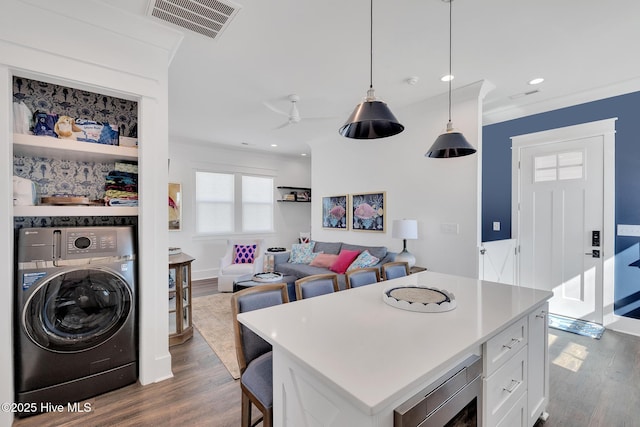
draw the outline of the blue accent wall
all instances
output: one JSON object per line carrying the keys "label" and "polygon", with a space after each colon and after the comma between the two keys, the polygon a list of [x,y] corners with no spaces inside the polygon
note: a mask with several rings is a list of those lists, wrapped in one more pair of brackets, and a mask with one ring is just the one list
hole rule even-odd
{"label": "blue accent wall", "polygon": [[[482,241],[491,241],[511,238],[511,137],[541,131],[617,117],[616,125],[615,166],[615,224],[640,224],[640,92],[627,94],[494,124],[483,127],[482,182]],[[640,237],[615,236],[615,258],[614,311],[618,315],[640,319],[640,268],[632,264],[640,260]],[[501,231],[492,231],[493,221],[501,221]]]}

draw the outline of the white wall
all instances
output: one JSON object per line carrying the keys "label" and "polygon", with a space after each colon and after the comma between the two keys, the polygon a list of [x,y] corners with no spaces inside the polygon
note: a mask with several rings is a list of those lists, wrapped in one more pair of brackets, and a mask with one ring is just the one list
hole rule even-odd
{"label": "white wall", "polygon": [[[312,233],[315,240],[346,241],[357,244],[387,245],[390,251],[402,251],[402,241],[391,238],[391,226],[394,219],[410,218],[418,220],[419,239],[407,241],[408,250],[416,256],[416,264],[434,271],[476,277],[478,273],[479,164],[480,158],[479,152],[471,156],[449,159],[431,159],[424,156],[439,134],[444,131],[447,121],[447,96],[443,95],[402,109],[389,106],[406,130],[397,136],[375,140],[350,140],[340,136],[330,136],[312,143],[312,185],[314,193],[312,217]],[[321,214],[321,197],[377,191],[386,191],[386,233],[322,229]],[[454,91],[452,116],[454,127],[462,131],[471,144],[481,148],[481,102],[487,86],[482,82]],[[458,234],[448,234],[442,231],[442,224],[456,224]]]}
{"label": "white wall", "polygon": [[[155,169],[157,164],[165,164],[168,156],[168,132],[166,126],[168,115],[168,65],[182,35],[140,20],[133,29],[141,34],[127,35],[118,33],[112,28],[99,28],[82,21],[64,16],[64,7],[55,13],[39,8],[56,7],[48,2],[41,2],[33,6],[27,1],[3,0],[0,22],[0,156],[6,162],[0,180],[0,199],[10,203],[12,190],[12,119],[8,108],[12,98],[12,78],[14,74],[137,100],[139,104],[140,169],[141,175],[139,186],[142,202],[139,213],[139,294],[144,296],[139,305],[139,375],[142,385],[171,376],[171,361],[168,349],[168,327],[166,290],[156,286],[161,281],[166,281],[167,258],[166,205],[166,168]],[[4,297],[0,302],[0,346],[12,350],[13,312],[13,251],[12,206],[5,203],[1,206],[0,249],[0,267]],[[12,351],[2,351],[0,355],[0,401],[9,403],[14,400]],[[131,18],[98,2],[88,1],[92,14],[88,18],[99,16],[102,22],[117,22]],[[0,425],[12,425],[13,414],[4,410],[0,415]],[[68,7],[77,7],[76,3],[62,0]],[[154,142],[145,147],[145,141]]]}
{"label": "white wall", "polygon": [[[285,156],[268,153],[229,148],[220,145],[179,141],[172,137],[169,149],[170,160],[169,175],[170,182],[182,183],[183,201],[182,226],[180,231],[169,232],[169,246],[178,247],[195,258],[192,267],[192,276],[194,280],[218,276],[219,258],[224,255],[227,239],[240,236],[227,235],[215,236],[198,236],[195,231],[195,204],[194,195],[196,170],[239,171],[273,176],[276,186],[310,187],[311,181],[310,161],[307,157],[297,156]],[[274,218],[274,233],[260,235],[265,241],[267,247],[279,246],[288,247],[298,239],[299,232],[310,231],[311,203],[280,203],[276,202]],[[277,189],[274,195],[277,200],[282,196]]]}

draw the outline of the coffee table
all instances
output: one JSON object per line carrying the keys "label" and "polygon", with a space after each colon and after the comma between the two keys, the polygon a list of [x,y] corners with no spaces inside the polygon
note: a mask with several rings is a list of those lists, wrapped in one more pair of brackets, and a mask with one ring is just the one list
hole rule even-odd
{"label": "coffee table", "polygon": [[253,280],[253,275],[245,275],[237,278],[233,283],[233,292],[235,292],[252,287],[257,286],[263,285],[271,283],[287,283],[287,289],[289,300],[290,302],[296,300],[295,289],[295,281],[298,279],[294,276],[290,275],[283,275],[282,281],[274,282],[261,282]]}

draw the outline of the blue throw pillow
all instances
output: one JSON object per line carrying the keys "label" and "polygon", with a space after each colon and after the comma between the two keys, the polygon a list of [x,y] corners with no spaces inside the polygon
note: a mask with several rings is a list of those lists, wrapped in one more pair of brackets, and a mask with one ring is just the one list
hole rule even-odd
{"label": "blue throw pillow", "polygon": [[312,251],[316,242],[310,242],[312,243],[293,244],[291,250],[289,261],[289,263],[296,264],[309,264],[314,258],[317,254]]}
{"label": "blue throw pillow", "polygon": [[355,269],[371,267],[379,262],[379,258],[376,257],[370,254],[368,250],[366,250],[361,253],[358,256],[351,264],[347,269],[347,271],[355,270]]}

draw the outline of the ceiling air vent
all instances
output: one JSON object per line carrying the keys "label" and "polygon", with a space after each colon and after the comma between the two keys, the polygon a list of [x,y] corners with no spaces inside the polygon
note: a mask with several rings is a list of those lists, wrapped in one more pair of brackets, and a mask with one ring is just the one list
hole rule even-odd
{"label": "ceiling air vent", "polygon": [[213,39],[217,38],[226,28],[236,14],[240,10],[240,6],[229,2],[223,2],[216,0],[150,0],[147,14],[156,18],[197,33]]}

